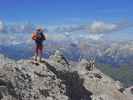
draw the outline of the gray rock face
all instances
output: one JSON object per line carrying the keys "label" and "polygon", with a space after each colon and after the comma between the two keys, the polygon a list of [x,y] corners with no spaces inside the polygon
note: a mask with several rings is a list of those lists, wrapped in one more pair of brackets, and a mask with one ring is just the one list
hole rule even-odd
{"label": "gray rock face", "polygon": [[125,88],[124,94],[129,96],[129,97],[133,98],[133,86],[130,87],[126,89]]}
{"label": "gray rock face", "polygon": [[78,63],[74,63],[76,64],[72,66],[71,65],[63,55],[58,51],[47,60],[45,59],[41,64],[40,62],[38,66],[31,63],[30,60],[21,60],[16,62],[7,58],[0,54],[0,100],[132,100],[131,96],[126,92],[123,90],[122,92],[123,87],[120,82],[116,81],[102,73],[102,72],[95,67],[95,62],[93,61],[81,60],[82,61]]}

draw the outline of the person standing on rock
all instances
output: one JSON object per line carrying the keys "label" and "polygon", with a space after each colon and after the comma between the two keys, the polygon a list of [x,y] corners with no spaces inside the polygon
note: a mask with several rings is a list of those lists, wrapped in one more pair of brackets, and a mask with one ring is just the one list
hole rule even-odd
{"label": "person standing on rock", "polygon": [[34,31],[32,34],[32,38],[35,42],[36,47],[35,48],[35,56],[34,60],[37,61],[37,57],[39,56],[39,62],[41,62],[43,53],[43,41],[46,40],[46,33],[45,35],[43,34],[44,30],[41,28],[37,28],[35,33]]}

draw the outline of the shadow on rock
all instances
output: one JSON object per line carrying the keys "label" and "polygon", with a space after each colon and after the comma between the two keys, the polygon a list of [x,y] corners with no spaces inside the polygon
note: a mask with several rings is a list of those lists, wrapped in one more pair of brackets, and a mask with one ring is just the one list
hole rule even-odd
{"label": "shadow on rock", "polygon": [[54,74],[58,75],[56,76],[62,80],[62,81],[66,86],[66,94],[69,98],[71,100],[91,100],[91,97],[89,97],[93,94],[92,93],[84,88],[83,85],[84,80],[80,78],[79,74],[75,71],[74,72],[66,71],[61,71],[57,70],[54,66],[50,65],[49,63],[45,61],[45,65],[49,68],[47,69],[51,70]]}

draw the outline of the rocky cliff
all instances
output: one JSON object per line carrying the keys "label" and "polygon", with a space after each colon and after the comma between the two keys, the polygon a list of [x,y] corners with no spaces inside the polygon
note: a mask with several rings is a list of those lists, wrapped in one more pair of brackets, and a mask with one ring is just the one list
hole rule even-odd
{"label": "rocky cliff", "polygon": [[45,60],[37,65],[32,64],[29,60],[25,60],[15,61],[8,58],[2,55],[0,55],[0,100],[132,100],[132,96],[133,96],[131,89],[124,89],[122,85],[119,81],[114,81],[113,79],[106,75],[96,68],[94,60],[89,60],[83,59],[78,63],[66,61],[68,60],[58,51],[56,51],[54,55],[52,55],[49,59]]}

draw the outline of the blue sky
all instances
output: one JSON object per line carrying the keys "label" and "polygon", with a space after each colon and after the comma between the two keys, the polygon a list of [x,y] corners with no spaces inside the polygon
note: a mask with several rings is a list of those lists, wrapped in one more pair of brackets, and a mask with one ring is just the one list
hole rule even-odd
{"label": "blue sky", "polygon": [[18,22],[29,21],[33,23],[50,25],[61,24],[86,23],[94,20],[113,21],[113,22],[118,21],[123,19],[127,19],[131,21],[133,20],[133,9],[132,4],[133,6],[133,0],[0,0],[0,19],[4,20],[7,22]]}
{"label": "blue sky", "polygon": [[[78,31],[82,34],[81,30],[90,31],[87,33],[94,34],[104,34],[105,38],[109,38],[117,40],[125,39],[127,40],[128,39],[133,40],[133,0],[0,0],[0,32],[3,32],[3,30],[7,30],[9,29],[5,29],[4,24],[13,23],[22,24],[26,22],[29,22],[33,24],[39,25],[43,25],[47,27],[56,26],[70,25],[67,29],[63,30],[67,32],[73,31],[73,33],[77,33],[75,32]],[[79,26],[81,25],[85,25],[85,27]],[[70,26],[73,25],[77,25],[77,27],[74,26]],[[18,27],[14,27],[17,29],[18,31]],[[63,27],[62,30],[64,29]]]}

